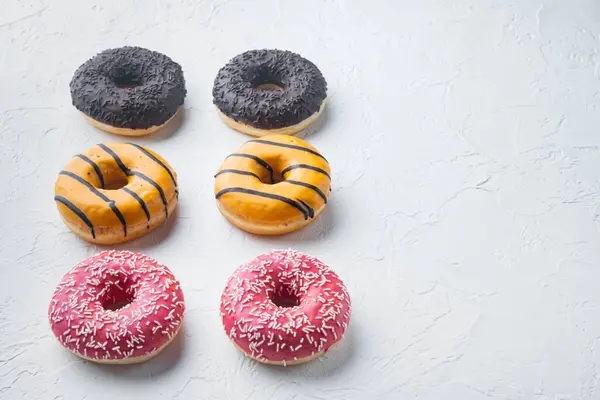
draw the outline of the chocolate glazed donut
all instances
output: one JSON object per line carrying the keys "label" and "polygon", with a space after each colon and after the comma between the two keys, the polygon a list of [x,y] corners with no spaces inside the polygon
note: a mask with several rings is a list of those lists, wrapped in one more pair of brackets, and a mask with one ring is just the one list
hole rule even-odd
{"label": "chocolate glazed donut", "polygon": [[220,69],[215,80],[213,90],[213,101],[226,124],[236,130],[254,136],[261,136],[271,134],[294,134],[307,127],[317,119],[325,104],[327,85],[325,79],[315,64],[293,52],[278,50],[251,50],[236,56]]}
{"label": "chocolate glazed donut", "polygon": [[186,93],[184,76],[181,66],[163,54],[139,47],[123,47],[103,51],[86,62],[77,69],[70,84],[71,94],[73,105],[87,117],[94,126],[111,133],[131,136],[137,136],[151,133],[159,129],[172,119],[183,104]]}

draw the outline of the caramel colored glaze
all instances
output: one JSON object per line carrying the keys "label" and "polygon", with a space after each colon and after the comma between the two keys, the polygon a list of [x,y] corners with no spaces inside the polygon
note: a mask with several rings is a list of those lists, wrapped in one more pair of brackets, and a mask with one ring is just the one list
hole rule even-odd
{"label": "caramel colored glaze", "polygon": [[292,232],[312,222],[324,208],[330,195],[330,182],[331,170],[328,162],[315,148],[303,140],[288,135],[272,135],[248,141],[239,149],[226,158],[215,176],[215,193],[220,211],[230,222],[242,229],[256,234],[274,235]]}
{"label": "caramel colored glaze", "polygon": [[68,227],[85,240],[100,244],[111,244],[129,241],[144,235],[163,223],[174,210],[177,203],[178,192],[175,172],[159,155],[139,145],[127,143],[108,143],[97,145],[74,157],[59,174],[55,187],[55,200],[61,216]]}

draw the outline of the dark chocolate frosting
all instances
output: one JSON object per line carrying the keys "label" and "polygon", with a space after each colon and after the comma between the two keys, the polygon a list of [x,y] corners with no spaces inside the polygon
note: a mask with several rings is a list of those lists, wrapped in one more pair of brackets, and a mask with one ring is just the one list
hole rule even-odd
{"label": "dark chocolate frosting", "polygon": [[165,55],[157,52],[138,47],[124,47],[103,51],[87,61],[77,69],[70,84],[72,102],[76,108],[94,120],[116,127],[140,129],[161,125],[171,118],[183,103],[186,93],[184,76],[181,66]]}
{"label": "dark chocolate frosting", "polygon": [[[318,111],[326,97],[327,86],[323,75],[313,63],[297,54],[289,51],[275,50],[251,50],[236,56],[220,69],[215,80],[213,90],[213,103],[227,116],[237,121],[259,129],[275,129],[295,125]],[[277,85],[283,90],[261,90],[256,87],[267,84]]]}

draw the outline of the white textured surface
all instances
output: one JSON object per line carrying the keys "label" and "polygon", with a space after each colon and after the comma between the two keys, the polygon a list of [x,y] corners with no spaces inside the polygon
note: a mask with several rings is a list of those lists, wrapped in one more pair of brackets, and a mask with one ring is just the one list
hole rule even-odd
{"label": "white textured surface", "polygon": [[[597,0],[249,1],[157,1],[3,0],[0,13],[0,165],[1,176],[0,280],[0,398],[5,399],[337,399],[599,399],[600,370],[600,231],[600,4]],[[184,336],[156,360],[136,367],[103,367],[86,363],[63,351],[49,331],[46,314],[49,298],[60,277],[78,261],[101,250],[77,239],[61,222],[52,198],[56,174],[72,155],[96,143],[119,139],[89,127],[70,104],[68,84],[76,67],[99,50],[126,44],[139,45],[166,53],[183,66],[188,84],[185,121],[178,132],[138,140],[166,157],[179,173],[181,193],[177,218],[147,238],[117,247],[145,253],[170,266],[183,285],[188,309]],[[280,47],[301,53],[319,66],[329,82],[329,102],[320,129],[307,138],[329,158],[333,169],[333,197],[325,214],[309,228],[282,238],[255,238],[233,228],[219,215],[212,196],[213,174],[223,159],[247,138],[224,127],[211,104],[212,81],[219,67],[231,57],[249,48]],[[236,266],[261,252],[290,246],[313,254],[334,267],[348,285],[353,301],[353,319],[346,340],[322,360],[296,368],[269,368],[244,359],[223,334],[218,313],[219,296],[226,279]]]}

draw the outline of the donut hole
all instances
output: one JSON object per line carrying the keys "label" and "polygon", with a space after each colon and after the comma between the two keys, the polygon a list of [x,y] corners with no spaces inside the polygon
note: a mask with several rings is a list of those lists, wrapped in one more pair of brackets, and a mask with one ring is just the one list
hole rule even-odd
{"label": "donut hole", "polygon": [[133,88],[141,85],[142,81],[141,77],[137,74],[133,73],[124,73],[122,74],[118,74],[117,76],[113,77],[113,81],[117,87],[122,88]]}
{"label": "donut hole", "polygon": [[266,177],[261,177],[261,181],[265,184],[269,185],[273,185],[281,182],[285,180],[284,179],[278,171],[274,170],[274,171],[271,178],[271,175],[267,175]]}
{"label": "donut hole", "polygon": [[279,290],[279,291],[272,293],[270,298],[273,303],[277,306],[283,308],[290,308],[298,306],[300,304],[300,300],[298,296],[294,293],[290,293],[285,290]]}
{"label": "donut hole", "polygon": [[282,82],[267,71],[257,71],[256,76],[251,80],[251,84],[254,89],[261,91],[282,91],[286,89]]}
{"label": "donut hole", "polygon": [[281,91],[285,89],[277,83],[272,83],[268,82],[266,83],[262,83],[255,86],[255,90],[256,89],[260,91]]}
{"label": "donut hole", "polygon": [[[129,182],[129,177],[123,173],[123,171],[115,165],[104,165],[102,166],[104,181],[104,185],[101,189],[108,190],[118,190],[126,186]],[[93,175],[96,172],[91,171]]]}
{"label": "donut hole", "polygon": [[104,189],[107,190],[117,190],[122,188],[128,184],[128,182],[127,178],[121,176],[119,177],[115,177],[114,179],[106,180],[105,181]]}
{"label": "donut hole", "polygon": [[122,286],[120,287],[114,284],[107,289],[102,301],[102,306],[105,310],[116,311],[122,309],[132,303],[134,296],[133,291],[125,289]]}

